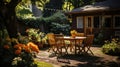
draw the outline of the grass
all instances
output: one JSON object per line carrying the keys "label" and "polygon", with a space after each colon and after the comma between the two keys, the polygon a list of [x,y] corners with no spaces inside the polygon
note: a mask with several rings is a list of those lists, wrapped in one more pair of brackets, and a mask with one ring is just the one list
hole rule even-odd
{"label": "grass", "polygon": [[53,67],[53,65],[49,63],[41,61],[37,61],[36,59],[35,63],[37,64],[37,67]]}

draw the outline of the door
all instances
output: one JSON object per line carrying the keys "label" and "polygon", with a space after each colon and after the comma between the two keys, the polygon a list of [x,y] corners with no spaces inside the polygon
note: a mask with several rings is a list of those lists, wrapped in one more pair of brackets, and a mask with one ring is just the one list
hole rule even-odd
{"label": "door", "polygon": [[87,16],[85,19],[85,28],[86,34],[92,34],[93,32],[93,17],[91,16]]}

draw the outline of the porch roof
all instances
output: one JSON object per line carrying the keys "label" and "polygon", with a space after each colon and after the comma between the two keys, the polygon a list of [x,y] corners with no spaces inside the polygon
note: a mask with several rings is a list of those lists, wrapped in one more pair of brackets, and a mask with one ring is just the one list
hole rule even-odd
{"label": "porch roof", "polygon": [[106,11],[120,10],[120,0],[105,0],[107,1],[99,2],[94,3],[96,4],[91,5],[87,5],[83,7],[77,8],[73,10],[70,12],[68,12],[68,14],[81,13],[89,13],[93,12],[91,13],[98,11],[103,11],[101,12]]}

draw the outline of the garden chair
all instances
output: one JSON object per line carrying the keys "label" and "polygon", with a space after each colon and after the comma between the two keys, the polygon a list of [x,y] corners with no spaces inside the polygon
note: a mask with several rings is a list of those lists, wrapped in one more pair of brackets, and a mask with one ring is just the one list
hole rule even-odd
{"label": "garden chair", "polygon": [[[65,54],[69,53],[67,51],[68,47],[65,43],[65,40],[63,39],[64,35],[62,34],[55,34],[54,37],[55,35],[55,39],[57,48],[57,52],[60,54],[63,54],[61,53],[65,52]],[[65,51],[63,51],[63,50],[64,50]]]}
{"label": "garden chair", "polygon": [[[75,36],[83,37],[86,35],[83,33],[77,33],[77,35]],[[77,45],[81,45],[83,42],[83,40],[77,40]]]}
{"label": "garden chair", "polygon": [[50,44],[50,49],[49,47],[48,52],[51,50],[54,52],[56,52],[55,48],[56,50],[56,44],[55,40],[54,33],[48,33],[47,35],[49,46]]}
{"label": "garden chair", "polygon": [[[83,42],[83,40],[76,40],[76,46],[75,44],[76,50],[75,48],[76,52],[78,49],[79,54],[80,53],[82,49],[81,49]],[[83,33],[77,33],[76,36],[83,37],[86,35]]]}
{"label": "garden chair", "polygon": [[93,43],[94,37],[94,35],[92,33],[91,35],[87,35],[87,37],[84,42],[84,44],[82,46],[82,50],[86,53],[90,52],[93,56],[94,55],[91,49],[90,49]]}

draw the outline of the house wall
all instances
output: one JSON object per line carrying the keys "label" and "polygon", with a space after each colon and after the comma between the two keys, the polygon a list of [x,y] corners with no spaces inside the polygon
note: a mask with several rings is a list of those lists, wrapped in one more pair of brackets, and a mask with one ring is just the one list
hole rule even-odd
{"label": "house wall", "polygon": [[[107,13],[102,13],[102,15],[98,14],[99,15],[96,15],[92,14],[94,15],[88,14],[90,15],[84,14],[85,15],[81,14],[73,14],[72,17],[72,23],[73,21],[72,25],[72,29],[75,29],[79,32],[83,32],[87,35],[88,34],[90,34],[91,29],[92,31],[92,33],[96,35],[98,35],[102,29],[104,31],[105,39],[110,38],[115,36],[115,32],[117,31],[118,32],[117,37],[118,35],[120,30],[120,26],[119,28],[115,28],[114,23],[115,25],[114,21],[114,17],[117,16],[115,15],[120,16],[120,12],[117,11],[116,13],[112,12],[107,12],[109,13],[105,12]],[[97,28],[93,27],[94,26],[93,23],[93,17],[95,16],[100,16],[100,22],[99,26],[101,27]],[[83,26],[85,28],[81,29],[78,29],[77,26],[77,17],[83,17],[83,23],[84,21]],[[104,22],[106,21],[104,21],[105,19],[106,18],[108,17],[109,20],[111,17],[111,24],[110,22],[111,27],[102,27]],[[86,17],[90,17],[89,16],[92,18],[92,26],[90,27],[86,27],[87,22]],[[110,24],[106,25],[109,26],[109,25]],[[119,22],[118,24],[120,24]]]}

